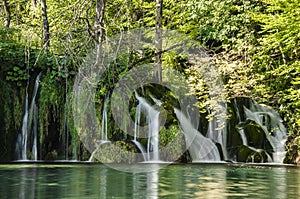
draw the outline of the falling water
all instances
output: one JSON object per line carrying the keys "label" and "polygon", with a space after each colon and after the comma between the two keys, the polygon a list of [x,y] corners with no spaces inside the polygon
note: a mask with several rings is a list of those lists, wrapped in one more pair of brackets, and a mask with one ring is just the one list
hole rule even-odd
{"label": "falling water", "polygon": [[102,116],[102,123],[101,136],[101,140],[103,140],[107,141],[108,140],[107,131],[108,133],[108,128],[107,107],[108,100],[106,98],[104,101]]}
{"label": "falling water", "polygon": [[188,149],[193,162],[202,161],[219,161],[221,160],[218,149],[214,143],[210,138],[207,138],[201,134],[201,133],[196,130],[186,116],[179,110],[175,108],[174,110],[177,117],[180,123],[181,128],[185,136],[186,140],[187,146],[191,146]]}
{"label": "falling water", "polygon": [[242,125],[241,127],[242,121],[239,110],[237,103],[236,97],[233,101],[234,111],[236,114],[236,118],[237,128],[238,132],[241,137],[243,145],[248,146],[248,143],[247,138],[245,133],[244,128]]}
{"label": "falling water", "polygon": [[16,147],[17,157],[18,160],[27,160],[27,150],[28,138],[30,138],[31,132],[32,130],[33,138],[32,152],[33,154],[34,160],[37,160],[37,119],[37,108],[35,100],[36,98],[39,85],[39,81],[41,74],[41,72],[36,78],[31,101],[30,108],[28,106],[28,90],[26,90],[25,105],[25,110],[23,118],[22,126],[22,130],[21,134],[19,134]]}
{"label": "falling water", "polygon": [[99,149],[102,144],[110,143],[112,141],[106,140],[101,140],[97,143],[97,147],[96,148],[92,153],[89,159],[88,158],[88,162],[92,162],[96,153]]}
{"label": "falling water", "polygon": [[[213,116],[211,120],[209,120],[207,135],[207,138],[209,138],[216,143],[219,143],[221,146],[223,155],[225,160],[227,160],[227,136],[226,120],[225,116],[227,108],[226,104],[219,104],[218,109],[218,113],[220,113],[216,116]],[[209,110],[208,109],[208,113],[211,114],[211,111]]]}
{"label": "falling water", "polygon": [[132,140],[132,142],[137,146],[135,147],[139,147],[138,148],[142,154],[144,162],[145,161],[149,160],[148,159],[147,152],[145,148],[141,143],[136,140]]}
{"label": "falling water", "polygon": [[242,141],[243,145],[248,146],[248,143],[247,138],[245,134],[244,128],[242,127],[238,127],[238,133],[240,134]]}
{"label": "falling water", "polygon": [[107,108],[108,98],[106,97],[104,101],[103,109],[102,114],[102,118],[101,135],[100,140],[97,141],[97,144],[96,148],[92,153],[88,161],[88,162],[92,162],[95,155],[98,150],[102,144],[109,143],[110,143],[110,140],[108,140],[108,125]]}
{"label": "falling water", "polygon": [[[26,89],[25,106],[25,112],[23,118],[22,126],[22,130],[21,134],[19,134],[17,142],[17,147],[16,151],[18,152],[17,157],[18,160],[27,160],[26,147],[27,149],[27,133],[28,115],[28,93]],[[21,155],[20,153],[21,151]]]}
{"label": "falling water", "polygon": [[35,103],[33,109],[34,114],[33,123],[33,141],[32,152],[35,162],[37,159],[37,132],[38,128],[37,130],[38,122],[38,108]]}
{"label": "falling water", "polygon": [[[144,160],[151,161],[158,161],[160,160],[159,155],[159,119],[160,111],[156,110],[147,100],[142,97],[140,97],[136,92],[136,99],[137,99],[139,103],[137,107],[135,122],[135,126],[134,139],[133,141],[143,154]],[[147,134],[148,138],[147,146],[147,150],[144,150],[143,146],[136,140],[137,136],[139,132],[140,121],[141,113],[145,113],[148,126],[148,130]],[[153,100],[157,103],[159,102],[157,101]],[[145,157],[145,153],[146,151],[146,155]],[[151,156],[152,153],[152,158]]]}
{"label": "falling water", "polygon": [[136,108],[135,122],[134,133],[134,140],[135,142],[138,135],[139,137],[139,131],[141,116],[141,110],[142,106],[140,102],[139,103]]}
{"label": "falling water", "polygon": [[33,144],[32,151],[34,158],[34,160],[37,160],[37,129],[38,123],[37,125],[38,119],[38,113],[37,109],[36,100],[37,93],[39,86],[39,81],[41,73],[39,73],[35,81],[35,83],[32,100],[31,103],[29,115],[29,130],[31,127],[33,121],[33,130],[32,128],[33,134]]}
{"label": "falling water", "polygon": [[[262,104],[258,104],[247,98],[241,98],[242,102],[240,105],[237,103],[237,99],[234,99],[232,103],[236,121],[235,120],[237,132],[239,133],[243,145],[261,157],[262,161],[272,162],[277,163],[282,163],[285,155],[285,145],[287,134],[286,130],[278,114],[272,108]],[[272,151],[268,151],[268,150],[261,146],[253,146],[253,143],[249,145],[248,139],[252,137],[254,132],[250,132],[245,128],[249,121],[253,121],[257,125],[259,126],[264,133],[267,140],[270,144],[272,148]],[[263,158],[262,153],[266,155],[267,159]],[[255,156],[250,156],[251,159]]]}
{"label": "falling water", "polygon": [[278,163],[282,163],[285,155],[285,144],[287,137],[287,133],[285,128],[281,121],[280,117],[279,116],[274,110],[270,108],[265,105],[256,104],[252,104],[249,110],[245,107],[244,107],[247,120],[251,120],[255,122],[262,128],[264,132],[266,137],[271,145],[273,149],[273,162]]}
{"label": "falling water", "polygon": [[144,161],[147,161],[147,152],[144,146],[138,141],[137,142],[137,137],[139,137],[139,133],[141,117],[142,103],[141,105],[140,101],[136,108],[135,120],[134,133],[134,139],[132,141],[138,148],[142,154]]}

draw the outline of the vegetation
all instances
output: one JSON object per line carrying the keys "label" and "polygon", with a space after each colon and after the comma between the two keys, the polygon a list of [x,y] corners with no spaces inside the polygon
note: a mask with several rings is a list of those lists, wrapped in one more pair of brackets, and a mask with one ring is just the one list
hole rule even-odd
{"label": "vegetation", "polygon": [[[0,106],[1,110],[0,121],[4,123],[0,128],[1,139],[0,143],[8,153],[2,159],[9,159],[13,152],[14,148],[2,142],[4,136],[10,141],[16,139],[16,132],[20,131],[22,118],[25,89],[31,89],[35,77],[42,71],[42,79],[39,95],[39,129],[44,134],[40,136],[40,144],[46,139],[51,140],[51,133],[64,140],[68,154],[62,154],[63,149],[55,146],[54,140],[48,142],[43,148],[53,154],[58,152],[58,156],[65,156],[74,157],[81,153],[83,148],[76,137],[76,131],[74,127],[74,121],[68,121],[72,113],[66,102],[71,101],[71,93],[75,75],[85,56],[107,37],[130,29],[159,26],[155,1],[141,0],[99,0],[93,1],[73,0],[61,1],[45,0],[41,1],[9,0],[2,0],[0,16]],[[179,31],[200,42],[210,55],[221,73],[226,90],[228,99],[240,96],[247,96],[275,108],[282,118],[290,136],[288,149],[300,154],[299,138],[300,134],[300,62],[299,58],[300,48],[300,5],[298,0],[164,0],[157,3],[163,3],[161,27]],[[105,96],[110,95],[118,78],[132,66],[128,65],[129,59],[137,60],[142,57],[134,52],[126,57],[119,58],[112,71],[105,73],[99,84],[99,88],[96,94],[98,107],[102,106]],[[184,72],[200,101],[207,100],[208,96],[200,74],[188,68],[188,63],[175,55],[166,53],[159,61],[156,56],[155,63],[161,63],[171,65]],[[156,49],[145,49],[142,56],[151,54]],[[67,139],[69,135],[74,138],[72,142]],[[154,62],[153,58],[144,62]],[[171,133],[175,132],[174,128],[170,128]],[[200,103],[200,108],[206,106]],[[48,154],[42,154],[45,158]],[[293,158],[287,161],[292,162]]]}

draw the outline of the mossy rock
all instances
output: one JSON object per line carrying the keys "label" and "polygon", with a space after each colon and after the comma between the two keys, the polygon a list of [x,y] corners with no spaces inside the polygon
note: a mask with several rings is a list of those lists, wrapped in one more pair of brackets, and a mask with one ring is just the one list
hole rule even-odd
{"label": "mossy rock", "polygon": [[52,151],[47,153],[45,157],[45,160],[57,160],[58,158],[58,154],[56,150],[54,150]]}
{"label": "mossy rock", "polygon": [[286,146],[287,152],[283,162],[289,164],[300,164],[300,137],[293,136],[289,136],[287,141]]}
{"label": "mossy rock", "polygon": [[258,163],[269,162],[270,158],[269,159],[269,154],[264,150],[263,149],[255,150],[251,149],[250,147],[246,146],[243,145],[238,152],[237,157],[237,161],[240,162],[247,162]]}
{"label": "mossy rock", "polygon": [[108,142],[100,145],[94,155],[95,160],[104,163],[127,163],[129,164],[143,161],[141,155],[133,143],[124,141],[118,141],[114,142]]}

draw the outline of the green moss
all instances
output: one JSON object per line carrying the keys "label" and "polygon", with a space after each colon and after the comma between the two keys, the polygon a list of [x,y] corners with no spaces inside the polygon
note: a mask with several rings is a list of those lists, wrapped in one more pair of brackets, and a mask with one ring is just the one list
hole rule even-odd
{"label": "green moss", "polygon": [[17,135],[20,131],[24,112],[23,108],[24,102],[24,89],[20,88],[13,82],[9,82],[4,80],[0,77],[0,91],[1,89],[0,96],[0,124],[1,122],[0,129],[0,150],[1,152],[0,157],[0,161],[10,161],[14,159],[15,146]]}
{"label": "green moss", "polygon": [[138,159],[137,153],[139,153],[135,146],[130,142],[120,141],[116,141],[118,142],[103,144],[99,146],[96,153],[95,152],[94,158],[98,161],[104,163],[133,163],[143,161],[142,159]]}

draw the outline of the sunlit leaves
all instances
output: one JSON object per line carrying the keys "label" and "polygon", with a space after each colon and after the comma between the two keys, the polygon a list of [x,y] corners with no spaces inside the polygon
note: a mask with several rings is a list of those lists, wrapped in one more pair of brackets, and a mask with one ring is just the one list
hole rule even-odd
{"label": "sunlit leaves", "polygon": [[263,1],[267,6],[265,12],[253,15],[253,18],[261,24],[261,30],[259,33],[258,43],[254,61],[253,63],[256,67],[258,72],[265,75],[261,80],[264,84],[266,89],[264,93],[271,95],[272,101],[269,102],[274,106],[279,106],[279,110],[288,126],[290,133],[296,133],[299,131],[300,107],[299,85],[300,67],[299,57],[300,41],[300,5],[298,0],[265,0]]}

